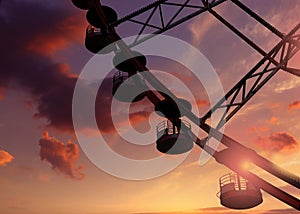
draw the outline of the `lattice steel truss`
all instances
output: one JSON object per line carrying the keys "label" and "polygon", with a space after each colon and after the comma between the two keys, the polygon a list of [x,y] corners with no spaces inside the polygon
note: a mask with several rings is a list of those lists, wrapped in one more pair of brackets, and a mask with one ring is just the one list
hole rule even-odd
{"label": "lattice steel truss", "polygon": [[[125,22],[130,22],[140,27],[138,31],[133,35],[137,35],[137,36],[133,43],[127,46],[131,47],[135,46],[149,39],[155,35],[163,33],[203,13],[207,11],[211,8],[215,7],[222,3],[228,0],[215,0],[208,2],[210,7],[204,6],[203,2],[190,0],[185,0],[184,3],[178,3],[179,1],[162,0],[158,0],[141,9],[126,16],[111,24],[110,27],[115,27]],[[164,11],[163,7],[171,7],[175,10],[173,15],[167,17]],[[149,24],[155,18],[153,14],[157,14],[159,17],[160,23]],[[141,15],[149,12],[148,17],[141,21],[136,19]],[[179,16],[186,10],[184,9],[192,9],[195,11],[187,11],[183,16]],[[153,34],[145,37],[140,37],[143,33]]]}
{"label": "lattice steel truss", "polygon": [[263,59],[258,62],[218,103],[208,112],[205,115],[202,122],[205,122],[216,110],[225,108],[225,112],[222,117],[218,125],[218,129],[222,126],[234,116],[260,89],[280,70],[285,70],[298,76],[300,73],[298,69],[294,69],[287,67],[288,61],[299,51],[299,47],[300,35],[294,35],[294,31],[299,30],[299,25],[291,33],[286,36],[268,53],[264,55]]}

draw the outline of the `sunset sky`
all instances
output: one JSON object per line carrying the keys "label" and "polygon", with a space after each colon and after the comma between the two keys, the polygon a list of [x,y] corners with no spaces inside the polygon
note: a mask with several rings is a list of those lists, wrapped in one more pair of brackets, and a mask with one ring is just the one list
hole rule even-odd
{"label": "sunset sky", "polygon": [[[72,98],[77,78],[85,66],[93,56],[84,46],[86,23],[85,12],[75,7],[70,0],[53,1],[37,0],[0,0],[1,58],[0,63],[0,213],[7,214],[52,214],[56,213],[69,214],[129,214],[133,213],[146,214],[178,213],[203,214],[259,213],[264,214],[291,213],[297,212],[268,194],[263,192],[264,203],[250,210],[235,211],[222,207],[216,195],[219,191],[218,178],[231,171],[212,159],[202,166],[198,164],[201,150],[195,147],[185,160],[177,168],[162,176],[147,180],[137,181],[122,179],[111,175],[101,170],[92,163],[83,151],[76,138],[72,121]],[[300,177],[300,98],[299,94],[300,78],[281,70],[226,125],[225,133],[265,157]],[[262,57],[255,51],[211,15],[204,13],[165,33],[190,43],[205,55],[219,76],[225,92],[231,89]],[[145,146],[130,144],[117,135],[110,118],[111,86],[112,71],[103,82],[102,93],[97,98],[95,109],[99,130],[87,130],[87,134],[92,136],[97,132],[101,133],[111,148],[121,155],[138,160],[153,158],[161,155],[155,148],[155,132],[152,139],[146,139],[153,144]],[[261,1],[241,0],[248,6],[282,32],[287,34],[300,20],[300,0],[277,0]],[[268,53],[280,40],[228,1],[215,9]],[[193,79],[180,65],[158,59],[153,56],[148,58],[147,66],[151,69],[164,71],[174,75],[186,84],[197,100],[192,111],[201,116],[210,109],[208,98],[203,86]],[[146,140],[142,134],[157,124],[162,118],[153,114],[154,106],[146,99],[139,103],[131,105],[130,123],[141,135],[138,141]],[[148,4],[150,0],[102,0],[102,4],[111,6],[122,17]],[[299,189],[294,189],[258,170],[257,173],[295,196],[300,197]],[[125,23],[115,29],[123,37],[136,35],[133,24]],[[162,76],[162,81],[178,96],[186,96],[185,92],[178,89],[176,83]],[[122,107],[118,107],[112,114],[120,115],[120,123],[125,133],[129,125],[124,120]],[[289,63],[290,67],[300,68],[300,55],[298,52]],[[174,11],[167,9],[165,15],[170,16]],[[182,0],[173,0],[170,2],[185,2]],[[169,156],[165,160],[177,159]],[[131,170],[123,167],[124,171]]]}

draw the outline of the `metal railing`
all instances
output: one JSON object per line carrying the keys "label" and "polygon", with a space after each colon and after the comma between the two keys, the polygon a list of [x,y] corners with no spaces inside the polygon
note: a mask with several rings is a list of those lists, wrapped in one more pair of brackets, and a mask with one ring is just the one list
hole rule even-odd
{"label": "metal railing", "polygon": [[[167,120],[160,122],[157,126],[157,135],[159,135],[159,137],[162,133],[170,135],[175,134],[180,134],[180,130],[181,128],[173,123],[173,122],[169,120]],[[185,120],[180,120],[181,124],[181,127],[185,127],[189,129],[191,129],[191,124]]]}

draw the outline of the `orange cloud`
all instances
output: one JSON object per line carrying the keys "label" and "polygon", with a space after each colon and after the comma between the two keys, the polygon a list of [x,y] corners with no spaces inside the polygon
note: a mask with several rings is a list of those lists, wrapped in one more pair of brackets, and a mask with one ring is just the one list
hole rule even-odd
{"label": "orange cloud", "polygon": [[43,31],[36,35],[28,45],[27,43],[27,50],[37,53],[42,55],[51,56],[58,50],[64,49],[75,42],[82,43],[84,42],[85,24],[84,19],[82,19],[82,14],[77,14],[72,16],[67,17],[55,26],[55,29],[51,29],[48,31]]}
{"label": "orange cloud", "polygon": [[263,126],[257,127],[255,126],[251,128],[251,131],[257,133],[262,132],[269,131],[269,128],[265,126]]}
{"label": "orange cloud", "polygon": [[151,113],[152,112],[146,111],[142,111],[138,112],[130,113],[129,118],[131,125],[139,132],[144,132],[149,131],[150,127],[149,121],[149,117]]}
{"label": "orange cloud", "polygon": [[288,110],[290,111],[295,109],[299,109],[300,107],[300,101],[296,101],[294,102],[290,104],[289,103]]}
{"label": "orange cloud", "polygon": [[51,164],[53,169],[64,174],[67,177],[80,180],[86,176],[82,172],[83,167],[81,166],[75,167],[75,163],[76,163],[79,157],[79,150],[78,145],[74,144],[70,141],[66,144],[63,143],[54,138],[48,136],[48,132],[44,132],[42,139],[41,138],[39,142],[40,148],[40,157],[42,161],[45,161]]}
{"label": "orange cloud", "polygon": [[59,72],[64,76],[68,78],[78,78],[79,76],[79,74],[76,74],[71,72],[71,68],[69,64],[65,63],[61,63],[57,65],[58,72]]}
{"label": "orange cloud", "polygon": [[0,150],[0,166],[3,166],[4,167],[14,159],[14,157],[10,154],[7,152],[3,150]]}
{"label": "orange cloud", "polygon": [[138,124],[144,122],[148,119],[150,114],[152,113],[148,111],[140,111],[138,112],[130,113],[129,117],[131,124]]}
{"label": "orange cloud", "polygon": [[196,103],[198,107],[206,106],[209,105],[209,101],[205,100],[196,100]]}
{"label": "orange cloud", "polygon": [[[54,3],[53,7],[45,4],[37,4],[32,1],[22,1],[17,4],[12,1],[7,1],[4,8],[5,16],[10,21],[6,23],[5,19],[0,19],[0,29],[10,29],[2,32],[1,37],[0,46],[5,52],[5,60],[1,61],[0,84],[0,99],[3,98],[3,90],[17,86],[17,89],[28,92],[31,96],[29,99],[31,103],[27,103],[29,108],[33,107],[37,113],[33,115],[36,118],[45,118],[48,123],[47,125],[62,131],[73,132],[72,113],[72,100],[74,89],[77,79],[77,75],[73,74],[69,66],[65,63],[59,63],[60,59],[53,60],[52,58],[56,51],[84,42],[85,24],[85,20],[82,16],[82,11],[78,10],[76,14],[64,7],[59,7],[66,1],[60,1],[61,3]],[[17,32],[24,32],[21,37],[19,33],[11,33],[11,29]],[[17,58],[19,63],[14,63]],[[16,28],[11,26],[19,26]]]}
{"label": "orange cloud", "polygon": [[279,123],[279,119],[277,117],[273,117],[266,122],[269,124],[274,125],[278,125]]}
{"label": "orange cloud", "polygon": [[298,147],[299,143],[291,134],[283,132],[279,132],[267,137],[259,137],[255,143],[258,147],[269,153],[277,153],[282,152],[295,150]]}

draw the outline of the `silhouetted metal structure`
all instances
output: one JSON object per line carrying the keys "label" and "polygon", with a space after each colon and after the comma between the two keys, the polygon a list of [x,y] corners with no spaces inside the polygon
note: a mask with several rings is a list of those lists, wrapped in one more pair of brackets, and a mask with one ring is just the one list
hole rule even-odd
{"label": "silhouetted metal structure", "polygon": [[220,191],[218,194],[218,196],[220,199],[223,206],[234,209],[247,209],[252,208],[262,203],[263,201],[261,192],[259,188],[252,184],[248,181],[237,174],[235,173],[231,173],[223,176],[219,179]]}
{"label": "silhouetted metal structure", "polygon": [[185,153],[189,151],[193,148],[193,144],[194,144],[192,139],[188,134],[191,129],[191,124],[186,121],[179,119],[173,121],[169,120],[163,121],[157,125],[157,135],[156,148],[161,152],[167,154],[180,154]]}
{"label": "silhouetted metal structure", "polygon": [[[152,85],[164,99],[160,99],[151,89],[146,92],[147,98],[159,109],[163,110],[165,105],[172,107],[174,114],[164,115],[169,119],[169,123],[158,126],[158,150],[168,154],[168,146],[162,146],[164,142],[172,142],[170,135],[174,134],[185,133],[184,138],[189,137],[199,146],[214,157],[216,161],[226,166],[238,174],[234,181],[224,182],[228,177],[220,178],[220,193],[221,203],[225,206],[236,209],[252,208],[262,202],[260,189],[266,192],[294,208],[300,211],[300,200],[241,167],[241,163],[246,160],[293,186],[300,189],[300,178],[280,168],[257,153],[218,131],[230,119],[280,70],[300,77],[300,70],[289,67],[288,62],[300,50],[300,22],[287,34],[282,33],[238,0],[231,0],[234,5],[250,16],[256,21],[279,38],[280,42],[270,51],[266,52],[216,12],[214,8],[221,4],[230,0],[203,0],[199,1],[185,0],[172,2],[172,0],[158,0],[116,21],[116,15],[111,12],[97,0],[72,0],[73,4],[82,9],[88,9],[92,15],[87,17],[93,24],[105,32],[112,41],[117,41],[117,48],[116,53],[120,52],[124,53],[130,58],[126,63],[141,75],[148,84]],[[248,44],[262,56],[261,60],[210,110],[204,116],[199,118],[191,112],[191,108],[183,103],[148,70],[145,64],[136,58],[130,48],[156,35],[171,29],[207,11]],[[140,27],[133,43],[127,45],[121,39],[114,28],[125,22],[129,22]],[[178,121],[183,115],[193,123],[198,126],[209,135],[201,140],[191,131],[189,125]],[[226,109],[217,127],[210,127],[206,122],[218,109]],[[216,139],[228,148],[221,151],[216,151],[207,145],[207,140],[212,137]],[[162,6],[170,6],[177,8],[177,12],[167,19]],[[154,25],[151,21],[155,13],[159,13],[160,23]],[[143,14],[149,14],[143,21],[134,19]],[[187,8],[194,10],[180,17],[181,12]],[[237,197],[241,200],[241,194],[244,199],[239,202],[234,202]],[[148,36],[140,36],[144,33],[153,33]],[[177,115],[177,107],[183,114]],[[229,157],[235,157],[235,162],[231,161]],[[189,144],[189,139],[183,139]],[[172,133],[168,132],[171,128]],[[246,180],[242,179],[240,175]]]}
{"label": "silhouetted metal structure", "polygon": [[[101,29],[105,30],[105,24],[104,26],[101,20],[99,20],[96,8],[94,7],[90,7],[86,15],[86,18],[87,20],[91,25]],[[111,24],[112,23],[116,22],[118,20],[118,16],[115,10],[114,11],[111,7],[105,6],[102,5],[101,8],[102,13],[104,14],[107,19],[107,23]]]}
{"label": "silhouetted metal structure", "polygon": [[137,62],[143,66],[146,66],[147,62],[147,60],[145,56],[140,53],[136,51],[132,51],[132,57],[128,58],[125,52],[117,52],[114,58],[113,59],[113,63],[116,68],[117,69],[121,71],[126,72],[131,76],[137,73],[138,72],[135,67],[136,66],[132,65],[130,58],[132,58],[132,60],[136,60]]}
{"label": "silhouetted metal structure", "polygon": [[[146,86],[144,81],[139,76],[135,75],[128,79],[129,75],[130,74],[120,71],[118,71],[114,74],[113,79],[113,84],[112,93],[115,98],[120,101],[127,102],[136,102],[140,101],[145,98],[146,94],[144,90]],[[136,93],[140,91],[142,93]]]}
{"label": "silhouetted metal structure", "polygon": [[113,44],[111,43],[113,42],[107,33],[99,28],[97,28],[91,25],[88,25],[86,32],[85,45],[87,49],[93,53],[98,54],[107,54],[116,50],[116,46]]}
{"label": "silhouetted metal structure", "polygon": [[[155,106],[155,110],[157,114],[163,117],[165,117],[172,121],[174,121],[179,118],[185,116],[183,112],[181,112],[178,105],[176,104],[179,104],[183,106],[190,111],[192,110],[192,106],[191,105],[187,100],[180,98],[177,99],[177,102],[176,102],[170,98],[169,99],[165,99],[158,102]],[[163,95],[167,96],[166,94]]]}

